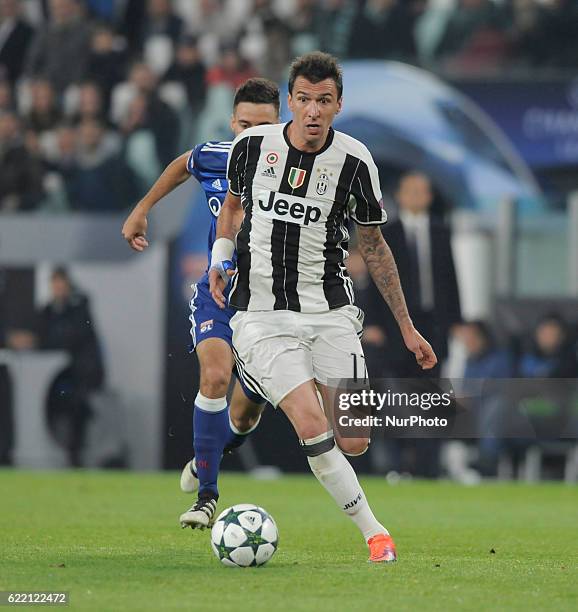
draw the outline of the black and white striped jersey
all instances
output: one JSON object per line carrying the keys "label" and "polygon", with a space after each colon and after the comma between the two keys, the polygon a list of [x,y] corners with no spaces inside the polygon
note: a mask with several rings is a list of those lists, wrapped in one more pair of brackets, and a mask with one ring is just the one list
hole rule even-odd
{"label": "black and white striped jersey", "polygon": [[349,236],[346,223],[348,216],[361,225],[383,224],[387,216],[383,209],[377,169],[370,153],[364,145],[350,136],[330,129],[325,145],[316,153],[302,152],[292,146],[287,135],[288,124],[251,127],[236,138],[230,150],[227,173],[230,191],[241,198],[245,216],[237,238],[238,265],[230,296],[230,305],[236,309],[253,311],[290,310],[310,313],[327,311],[354,302],[352,283],[345,268]]}

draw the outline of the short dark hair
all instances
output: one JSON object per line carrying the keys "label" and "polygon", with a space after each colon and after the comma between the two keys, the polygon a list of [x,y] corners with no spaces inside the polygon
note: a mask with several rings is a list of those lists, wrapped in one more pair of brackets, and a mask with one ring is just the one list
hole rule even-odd
{"label": "short dark hair", "polygon": [[54,267],[51,273],[51,279],[59,278],[71,284],[71,280],[70,275],[67,268],[63,265],[58,265]]}
{"label": "short dark hair", "polygon": [[490,326],[486,321],[479,319],[475,319],[464,322],[464,325],[468,327],[473,328],[477,333],[483,340],[488,348],[494,347],[495,343],[495,339],[494,334]]}
{"label": "short dark hair", "polygon": [[257,104],[273,104],[278,114],[280,109],[280,97],[279,88],[276,83],[268,79],[262,78],[250,78],[238,87],[235,94],[233,108],[236,108],[239,103],[245,102]]}
{"label": "short dark hair", "polygon": [[557,325],[560,329],[564,331],[568,331],[568,324],[564,317],[559,313],[555,311],[551,311],[544,313],[538,318],[536,324],[536,328],[544,324],[553,324]]}
{"label": "short dark hair", "polygon": [[291,64],[288,84],[289,92],[291,95],[296,80],[298,76],[302,76],[312,83],[317,83],[329,78],[333,79],[336,85],[338,93],[338,98],[342,98],[343,89],[342,74],[342,70],[337,60],[334,56],[323,52],[316,51],[301,56],[295,59]]}

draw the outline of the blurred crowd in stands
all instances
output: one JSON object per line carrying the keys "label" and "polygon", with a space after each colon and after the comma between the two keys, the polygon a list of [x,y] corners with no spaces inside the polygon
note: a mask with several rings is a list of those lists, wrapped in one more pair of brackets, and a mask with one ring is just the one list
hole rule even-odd
{"label": "blurred crowd in stands", "polygon": [[165,165],[194,142],[222,136],[217,128],[229,112],[233,91],[244,79],[257,74],[282,81],[292,57],[317,48],[336,54],[341,60],[366,58],[395,59],[455,74],[499,74],[502,70],[570,69],[578,65],[578,2],[569,0],[0,0],[0,211],[54,210],[115,211],[128,207],[144,193]]}

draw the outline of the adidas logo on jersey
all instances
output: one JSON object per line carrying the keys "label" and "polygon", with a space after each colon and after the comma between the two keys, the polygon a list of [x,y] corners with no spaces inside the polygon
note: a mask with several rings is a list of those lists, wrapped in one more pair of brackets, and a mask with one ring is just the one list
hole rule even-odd
{"label": "adidas logo on jersey", "polygon": [[259,209],[265,213],[268,217],[307,226],[317,222],[321,217],[321,209],[308,203],[306,199],[278,193],[271,191],[268,198],[259,199],[258,202]]}
{"label": "adidas logo on jersey", "polygon": [[223,189],[221,181],[218,177],[217,180],[216,178],[212,183],[212,187],[216,189],[217,190],[222,191]]}
{"label": "adidas logo on jersey", "polygon": [[274,168],[272,167],[270,167],[266,169],[261,173],[261,176],[268,178],[276,178],[276,174]]}

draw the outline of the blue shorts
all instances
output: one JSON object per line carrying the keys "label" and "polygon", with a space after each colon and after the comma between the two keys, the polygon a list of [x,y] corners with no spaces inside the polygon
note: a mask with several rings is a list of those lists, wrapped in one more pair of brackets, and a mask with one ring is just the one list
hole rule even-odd
{"label": "blue shorts", "polygon": [[[193,293],[189,304],[191,312],[190,317],[192,342],[190,346],[190,352],[194,351],[200,342],[209,338],[220,338],[232,347],[232,332],[229,323],[236,311],[230,308],[221,309],[214,301],[210,293],[207,274],[197,284],[193,285]],[[245,394],[253,402],[259,404],[267,401],[247,387],[237,374],[236,365],[233,371],[239,380]],[[228,299],[228,288],[223,295]]]}
{"label": "blue shorts", "polygon": [[[220,338],[224,340],[232,347],[232,331],[229,325],[230,320],[235,313],[232,308],[220,309],[211,296],[207,276],[205,275],[197,284],[193,285],[193,293],[189,304],[191,312],[189,319],[191,322],[191,329],[190,331],[192,339],[191,350],[195,350],[198,344],[204,340],[210,338]],[[228,291],[224,295],[228,300]]]}

